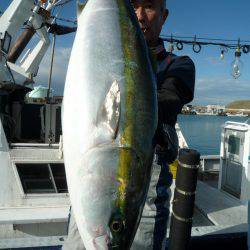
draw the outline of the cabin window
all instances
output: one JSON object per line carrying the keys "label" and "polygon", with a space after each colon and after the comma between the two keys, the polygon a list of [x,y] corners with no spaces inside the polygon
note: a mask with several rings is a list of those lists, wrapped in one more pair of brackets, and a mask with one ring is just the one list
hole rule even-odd
{"label": "cabin window", "polygon": [[50,164],[44,163],[16,163],[17,170],[20,178],[23,189],[25,194],[44,193],[66,193],[68,192],[65,172],[64,163],[48,163]]}
{"label": "cabin window", "polygon": [[64,193],[68,192],[67,184],[66,179],[64,164],[63,163],[59,164],[58,163],[56,164],[49,164],[51,168],[53,176],[57,189],[58,193]]}
{"label": "cabin window", "polygon": [[229,136],[228,145],[228,152],[235,155],[239,155],[240,143],[240,138],[237,137],[233,135],[231,135]]}

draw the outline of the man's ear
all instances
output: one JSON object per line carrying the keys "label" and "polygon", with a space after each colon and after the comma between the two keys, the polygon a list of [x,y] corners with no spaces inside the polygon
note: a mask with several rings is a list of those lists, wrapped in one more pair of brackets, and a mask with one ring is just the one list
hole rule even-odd
{"label": "man's ear", "polygon": [[164,9],[163,12],[162,19],[163,17],[163,25],[166,20],[169,14],[169,13],[168,9]]}

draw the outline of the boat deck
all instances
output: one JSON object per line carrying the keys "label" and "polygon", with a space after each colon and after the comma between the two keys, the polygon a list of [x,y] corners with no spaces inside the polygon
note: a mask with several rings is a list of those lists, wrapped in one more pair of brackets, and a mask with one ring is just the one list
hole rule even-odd
{"label": "boat deck", "polygon": [[[198,181],[197,186],[197,190],[194,213],[193,220],[192,236],[198,236],[212,234],[237,233],[247,232],[248,228],[247,221],[248,221],[247,214],[247,205],[243,204],[237,199],[230,195],[217,189],[216,187],[217,183],[217,179],[213,180],[210,179],[205,182],[201,181]],[[172,192],[173,194],[174,185],[172,187]],[[168,228],[170,225],[170,219],[169,222]]]}
{"label": "boat deck", "polygon": [[[237,233],[237,234],[241,233],[240,237],[245,237],[247,230],[247,206],[243,204],[233,197],[225,193],[220,191],[212,186],[202,181],[198,181],[197,186],[197,191],[192,232],[192,237],[202,236],[203,238],[209,235],[216,235],[218,236],[227,234],[228,235]],[[48,249],[55,250],[59,249],[66,237],[65,235],[49,237],[30,237],[28,238],[24,237],[12,239],[1,239],[0,248],[8,249],[15,248],[22,250],[35,249],[46,250]]]}
{"label": "boat deck", "polygon": [[204,182],[198,181],[197,189],[196,202],[197,207],[202,213],[207,215],[208,219],[216,226],[226,225],[230,226],[234,225],[235,226],[247,223],[247,206],[242,203],[237,199],[227,193],[220,191],[217,189],[212,187]]}

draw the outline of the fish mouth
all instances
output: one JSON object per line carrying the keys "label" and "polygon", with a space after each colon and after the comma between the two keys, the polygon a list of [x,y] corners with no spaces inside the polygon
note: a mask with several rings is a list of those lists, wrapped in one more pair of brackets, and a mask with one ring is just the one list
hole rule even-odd
{"label": "fish mouth", "polygon": [[104,235],[100,235],[88,240],[87,245],[88,246],[92,249],[105,249],[110,250],[108,249],[113,249],[112,244],[110,240],[110,237],[106,234],[102,234]]}

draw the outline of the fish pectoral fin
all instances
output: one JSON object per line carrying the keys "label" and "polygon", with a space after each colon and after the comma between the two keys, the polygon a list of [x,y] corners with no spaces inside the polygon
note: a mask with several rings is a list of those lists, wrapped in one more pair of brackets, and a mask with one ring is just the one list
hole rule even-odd
{"label": "fish pectoral fin", "polygon": [[79,1],[77,1],[77,19],[78,19],[86,5],[88,1],[89,0],[85,0],[84,3],[82,3]]}
{"label": "fish pectoral fin", "polygon": [[111,86],[99,111],[97,117],[97,127],[101,127],[105,129],[107,131],[103,131],[110,135],[112,139],[115,139],[117,135],[119,125],[120,113],[120,90],[119,85],[117,81],[114,81]]}

